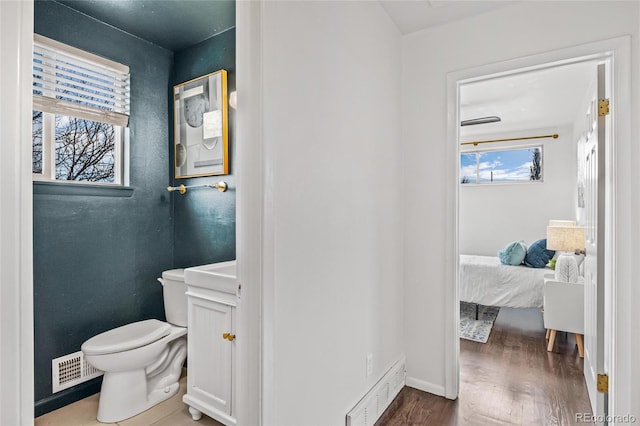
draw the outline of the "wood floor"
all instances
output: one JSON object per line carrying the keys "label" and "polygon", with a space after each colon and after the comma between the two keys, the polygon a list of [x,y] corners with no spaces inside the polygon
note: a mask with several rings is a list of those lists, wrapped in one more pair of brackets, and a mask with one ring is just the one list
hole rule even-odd
{"label": "wood floor", "polygon": [[[583,363],[578,355],[572,335],[558,333],[554,353],[547,353],[541,314],[537,309],[528,310],[502,308],[486,345],[461,339],[460,346],[461,376],[460,397],[454,401],[406,387],[378,422],[378,426],[432,425],[436,426],[459,425],[481,426],[498,425],[574,425],[575,413],[591,412],[582,372]],[[221,425],[205,416],[198,422],[193,422],[186,407],[181,400],[185,390],[185,380],[183,376],[179,394],[136,417],[117,423],[121,425],[162,426],[197,425]],[[78,426],[101,425],[96,420],[98,394],[35,419],[35,426]]]}
{"label": "wood floor", "polygon": [[460,340],[460,397],[454,401],[406,387],[377,423],[376,426],[415,425],[470,425],[474,426],[497,425],[574,425],[576,413],[592,412],[582,372],[583,362],[579,357],[573,336],[562,332],[557,335],[554,352],[547,352],[541,313],[536,309],[516,309],[502,308],[486,344]]}

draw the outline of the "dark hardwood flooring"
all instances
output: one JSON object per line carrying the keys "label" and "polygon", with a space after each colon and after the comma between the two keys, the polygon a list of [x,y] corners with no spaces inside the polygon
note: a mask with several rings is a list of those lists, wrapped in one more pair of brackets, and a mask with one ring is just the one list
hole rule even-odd
{"label": "dark hardwood flooring", "polygon": [[592,411],[582,373],[583,361],[579,356],[573,335],[558,332],[554,352],[547,352],[545,334],[542,321],[542,315],[538,309],[519,309],[501,308],[487,343],[483,344],[465,340],[460,341],[460,387],[459,398],[453,401],[411,388],[405,387],[376,424],[380,426],[413,425],[470,425],[474,426],[495,425],[576,425],[575,414]]}

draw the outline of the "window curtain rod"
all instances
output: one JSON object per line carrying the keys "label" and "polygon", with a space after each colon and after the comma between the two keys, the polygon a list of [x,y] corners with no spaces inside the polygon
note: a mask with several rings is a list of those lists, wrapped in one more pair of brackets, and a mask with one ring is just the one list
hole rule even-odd
{"label": "window curtain rod", "polygon": [[478,141],[468,142],[464,142],[460,145],[472,145],[476,146],[479,144],[489,143],[502,142],[522,140],[540,139],[545,138],[551,138],[556,139],[560,136],[557,134],[552,134],[548,135],[532,136],[526,137],[514,138],[498,139]]}

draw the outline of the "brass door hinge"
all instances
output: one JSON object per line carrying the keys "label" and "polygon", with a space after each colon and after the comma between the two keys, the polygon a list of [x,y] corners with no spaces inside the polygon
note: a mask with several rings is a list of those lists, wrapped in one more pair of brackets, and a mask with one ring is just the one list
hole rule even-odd
{"label": "brass door hinge", "polygon": [[608,391],[608,375],[604,374],[598,374],[597,377],[597,391],[603,393],[607,393]]}
{"label": "brass door hinge", "polygon": [[609,99],[599,99],[598,106],[598,115],[601,116],[607,116],[609,113]]}

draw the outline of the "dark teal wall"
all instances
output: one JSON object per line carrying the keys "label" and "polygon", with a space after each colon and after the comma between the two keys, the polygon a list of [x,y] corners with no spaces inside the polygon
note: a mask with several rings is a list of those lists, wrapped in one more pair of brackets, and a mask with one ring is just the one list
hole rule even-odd
{"label": "dark teal wall", "polygon": [[[235,259],[235,187],[235,110],[229,107],[229,141],[230,171],[229,175],[176,180],[176,184],[197,185],[225,180],[231,188],[223,194],[209,188],[189,190],[185,195],[174,194],[174,263],[177,268]],[[224,68],[228,74],[228,92],[235,91],[235,29],[231,29],[175,54],[174,71],[172,78],[172,86]],[[170,150],[173,160],[173,138],[170,139]],[[174,116],[171,112],[171,124]],[[173,126],[171,130],[173,136]]]}
{"label": "dark teal wall", "polygon": [[171,196],[165,189],[170,180],[168,143],[169,139],[167,91],[171,84],[173,53],[74,11],[55,2],[37,1],[35,5],[35,32],[59,41],[128,65],[131,72],[130,171],[132,191],[74,190],[66,186],[64,194],[51,185],[34,184],[34,268],[35,388],[36,416],[98,391],[101,381],[97,380],[51,395],[51,359],[80,350],[84,341],[100,332],[131,322],[149,318],[164,319],[161,285],[156,280],[162,271],[173,267],[173,209]]}

